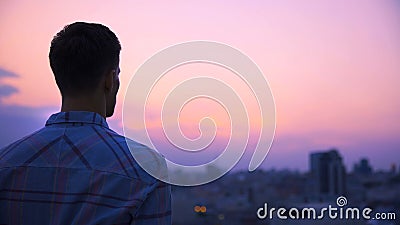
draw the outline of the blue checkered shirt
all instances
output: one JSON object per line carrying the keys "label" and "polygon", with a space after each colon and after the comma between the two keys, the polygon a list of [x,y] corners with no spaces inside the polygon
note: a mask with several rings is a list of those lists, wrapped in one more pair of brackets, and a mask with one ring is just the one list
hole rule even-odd
{"label": "blue checkered shirt", "polygon": [[171,224],[171,195],[170,186],[152,177],[141,168],[132,156],[127,144],[129,144],[134,154],[148,158],[148,163],[154,164],[154,167],[159,169],[161,173],[166,172],[165,160],[154,151],[145,146],[129,140],[109,129],[106,120],[97,113],[89,112],[61,112],[50,116],[44,128],[0,150],[0,224],[150,224]]}

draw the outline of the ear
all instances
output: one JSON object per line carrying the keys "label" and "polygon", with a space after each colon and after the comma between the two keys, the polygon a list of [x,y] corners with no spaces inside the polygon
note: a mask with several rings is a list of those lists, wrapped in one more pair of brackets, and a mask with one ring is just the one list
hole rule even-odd
{"label": "ear", "polygon": [[111,91],[113,88],[114,82],[114,78],[115,70],[112,70],[108,72],[105,76],[105,83],[104,81],[105,87],[104,85],[105,90],[107,93]]}

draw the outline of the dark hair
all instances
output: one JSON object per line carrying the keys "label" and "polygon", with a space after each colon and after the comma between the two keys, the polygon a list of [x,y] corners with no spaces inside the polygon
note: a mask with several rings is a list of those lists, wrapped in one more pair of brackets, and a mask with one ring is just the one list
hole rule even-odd
{"label": "dark hair", "polygon": [[57,33],[52,40],[49,55],[50,65],[55,77],[56,82],[62,95],[75,96],[92,91],[97,87],[102,76],[109,71],[117,67],[119,62],[119,55],[121,48],[120,42],[114,33],[107,27],[100,24],[80,22],[76,22],[64,27],[64,29]]}

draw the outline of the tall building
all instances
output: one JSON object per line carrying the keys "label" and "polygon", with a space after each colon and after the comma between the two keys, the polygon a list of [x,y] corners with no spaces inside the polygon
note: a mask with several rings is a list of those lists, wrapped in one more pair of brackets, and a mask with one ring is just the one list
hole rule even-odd
{"label": "tall building", "polygon": [[372,168],[369,163],[368,159],[364,158],[362,158],[358,164],[357,162],[354,166],[354,173],[357,174],[366,175],[370,175],[372,172]]}
{"label": "tall building", "polygon": [[342,161],[342,157],[340,155],[337,150],[333,149],[328,151],[312,153],[310,156],[310,166],[313,188],[314,195],[321,199],[327,199],[336,198],[339,196],[346,194],[346,171]]}

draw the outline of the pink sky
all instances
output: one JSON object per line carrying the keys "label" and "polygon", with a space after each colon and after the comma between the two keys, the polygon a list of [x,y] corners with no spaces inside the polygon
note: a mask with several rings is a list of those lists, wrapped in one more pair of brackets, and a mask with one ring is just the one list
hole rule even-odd
{"label": "pink sky", "polygon": [[[0,77],[0,84],[16,87],[18,92],[2,98],[0,104],[39,108],[44,107],[60,107],[60,97],[48,63],[48,52],[51,39],[64,25],[76,21],[90,21],[104,23],[116,33],[122,43],[121,62],[121,86],[116,114],[111,120],[113,127],[120,131],[118,124],[121,118],[121,104],[130,78],[138,67],[148,58],[165,47],[185,41],[196,40],[211,40],[228,44],[242,51],[256,62],[268,80],[275,98],[277,114],[277,126],[275,142],[263,165],[265,168],[274,167],[307,168],[307,159],[309,151],[337,147],[345,157],[345,161],[349,166],[360,158],[366,156],[376,168],[388,169],[391,162],[399,164],[400,132],[400,104],[398,87],[400,83],[400,6],[398,1],[314,1],[294,1],[232,1],[228,3],[209,1],[172,1],[164,2],[136,1],[105,2],[91,1],[71,1],[64,3],[49,1],[1,1],[0,6],[0,68],[15,73],[18,77]],[[197,129],[190,130],[190,119],[186,118],[188,136],[196,136]],[[239,88],[245,97],[246,88]]]}

